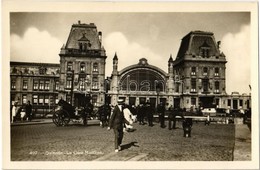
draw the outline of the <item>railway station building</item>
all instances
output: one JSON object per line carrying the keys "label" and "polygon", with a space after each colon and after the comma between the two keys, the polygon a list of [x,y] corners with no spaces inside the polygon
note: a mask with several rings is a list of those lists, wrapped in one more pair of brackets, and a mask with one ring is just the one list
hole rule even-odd
{"label": "railway station building", "polygon": [[149,58],[141,58],[134,64],[120,70],[117,69],[124,56],[119,56],[116,54],[108,60],[113,60],[113,70],[110,77],[105,78],[105,66],[107,57],[105,49],[102,45],[102,32],[98,31],[94,23],[87,24],[79,22],[72,25],[66,42],[62,47],[59,54],[60,60],[59,64],[48,63],[10,62],[10,85],[11,101],[18,101],[21,105],[27,100],[32,101],[33,107],[47,109],[53,106],[57,105],[57,101],[61,98],[75,106],[84,105],[84,102],[89,101],[96,107],[100,106],[107,102],[112,105],[116,105],[119,98],[125,99],[125,102],[130,105],[139,105],[148,101],[155,107],[160,102],[177,107],[191,109],[201,107],[212,107],[236,109],[242,108],[246,109],[251,107],[251,98],[250,94],[226,93],[226,56],[220,50],[220,42],[216,42],[213,32],[196,31],[192,31],[183,37],[176,57],[170,56],[164,60],[168,65],[167,72],[156,66],[149,63]]}

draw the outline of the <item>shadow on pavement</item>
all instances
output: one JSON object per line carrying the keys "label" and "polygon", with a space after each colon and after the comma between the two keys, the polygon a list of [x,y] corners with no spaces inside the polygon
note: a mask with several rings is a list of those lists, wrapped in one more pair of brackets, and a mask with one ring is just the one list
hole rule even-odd
{"label": "shadow on pavement", "polygon": [[129,143],[121,146],[122,151],[123,150],[128,149],[132,147],[139,147],[139,145],[135,145],[139,142],[131,142]]}

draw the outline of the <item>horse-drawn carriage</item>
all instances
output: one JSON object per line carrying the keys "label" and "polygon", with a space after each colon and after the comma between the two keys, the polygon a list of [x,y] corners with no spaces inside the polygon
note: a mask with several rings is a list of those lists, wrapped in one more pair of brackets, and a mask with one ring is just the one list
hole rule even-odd
{"label": "horse-drawn carriage", "polygon": [[90,114],[93,110],[93,106],[91,103],[87,103],[86,106],[78,108],[73,107],[72,105],[63,100],[60,100],[58,103],[58,108],[53,114],[52,119],[53,123],[57,126],[64,126],[68,125],[71,120],[84,123],[83,124],[83,125],[87,125],[88,114]]}

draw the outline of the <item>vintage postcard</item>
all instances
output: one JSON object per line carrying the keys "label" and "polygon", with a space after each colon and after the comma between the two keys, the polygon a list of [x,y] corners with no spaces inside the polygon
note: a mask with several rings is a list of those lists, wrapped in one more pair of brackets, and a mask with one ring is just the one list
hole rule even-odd
{"label": "vintage postcard", "polygon": [[258,37],[257,2],[134,2],[40,1],[13,1],[3,0],[2,13],[2,50],[2,77],[3,169],[235,169],[259,169],[258,63]]}

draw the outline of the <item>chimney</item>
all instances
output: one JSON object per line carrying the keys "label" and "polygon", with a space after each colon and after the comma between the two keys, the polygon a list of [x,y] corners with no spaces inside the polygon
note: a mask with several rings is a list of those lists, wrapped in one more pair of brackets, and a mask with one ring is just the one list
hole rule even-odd
{"label": "chimney", "polygon": [[220,49],[221,41],[219,41],[217,42],[218,48],[219,49]]}
{"label": "chimney", "polygon": [[78,24],[81,24],[81,22],[82,21],[78,20]]}
{"label": "chimney", "polygon": [[102,43],[102,32],[100,32],[102,31],[98,32],[98,37],[101,45]]}

